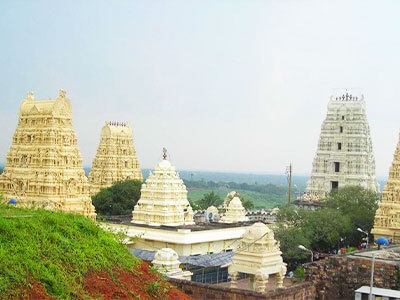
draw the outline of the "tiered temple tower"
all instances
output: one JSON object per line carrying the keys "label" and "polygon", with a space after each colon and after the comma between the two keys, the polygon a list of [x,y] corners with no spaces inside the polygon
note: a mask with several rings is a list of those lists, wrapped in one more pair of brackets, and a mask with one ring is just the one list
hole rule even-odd
{"label": "tiered temple tower", "polygon": [[382,201],[380,202],[378,210],[376,211],[374,225],[372,232],[376,238],[383,236],[397,243],[400,241],[400,142],[399,140],[394,156],[393,162],[389,172],[389,178],[382,193]]}
{"label": "tiered temple tower", "polygon": [[6,165],[0,179],[0,188],[4,193],[4,197],[6,201],[12,198],[16,199],[19,205],[29,207],[31,206],[82,214],[95,219],[96,214],[89,195],[89,185],[82,166],[82,161],[77,142],[77,137],[72,126],[72,113],[70,100],[65,97],[66,91],[60,90],[58,99],[36,101],[32,92],[28,94],[27,99],[23,101],[20,107],[18,126],[14,134],[12,144],[7,155]]}
{"label": "tiered temple tower", "polygon": [[173,226],[190,225],[194,224],[193,217],[193,211],[187,198],[187,190],[182,180],[179,176],[174,167],[167,159],[165,148],[163,159],[149,176],[146,180],[141,189],[141,197],[138,202],[134,207],[132,223],[143,224],[158,226],[162,225]]}
{"label": "tiered temple tower", "polygon": [[133,141],[133,137],[132,130],[128,123],[114,122],[106,122],[106,123],[101,132],[100,143],[95,157],[93,161],[91,170],[89,176],[89,180],[91,187],[90,191],[92,195],[97,194],[102,189],[110,186],[117,181],[122,181],[130,179],[143,181],[143,179],[136,153]]}
{"label": "tiered temple tower", "polygon": [[240,198],[235,196],[229,203],[226,210],[225,214],[221,218],[220,222],[225,223],[230,223],[245,222],[250,220],[246,217],[246,211],[243,206],[241,202]]}
{"label": "tiered temple tower", "polygon": [[313,161],[311,179],[308,181],[304,200],[319,200],[325,197],[333,189],[350,185],[358,185],[375,191],[379,191],[379,186],[376,180],[375,173],[375,163],[369,125],[367,120],[364,97],[358,98],[347,93],[339,97],[332,96],[328,104],[328,110],[326,118],[323,122],[316,155]]}

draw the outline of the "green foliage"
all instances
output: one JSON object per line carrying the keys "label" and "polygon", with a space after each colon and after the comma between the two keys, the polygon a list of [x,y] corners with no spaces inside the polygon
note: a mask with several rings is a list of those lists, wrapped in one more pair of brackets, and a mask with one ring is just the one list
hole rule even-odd
{"label": "green foliage", "polygon": [[212,191],[212,192],[205,194],[202,199],[196,202],[197,206],[201,209],[206,209],[211,206],[215,206],[216,207],[220,206],[223,202],[222,198],[217,194]]}
{"label": "green foliage", "polygon": [[310,254],[298,248],[299,245],[303,245],[307,248],[311,249],[315,251],[327,252],[333,249],[337,249],[339,240],[344,237],[351,246],[356,246],[361,242],[362,234],[357,231],[357,227],[370,231],[373,225],[375,211],[377,208],[378,195],[370,191],[357,186],[350,186],[339,189],[331,194],[325,201],[325,206],[315,211],[299,210],[285,207],[279,210],[277,217],[277,225],[276,236],[280,243],[284,258],[288,261],[305,260],[305,255],[310,256]]}
{"label": "green foliage", "polygon": [[293,264],[300,262],[309,262],[311,259],[311,254],[302,250],[297,247],[300,245],[302,245],[309,249],[311,242],[308,236],[305,235],[301,228],[297,227],[291,227],[279,226],[275,231],[275,237],[280,243],[280,249],[282,253],[284,261],[289,264],[289,268],[291,268]]}
{"label": "green foliage", "polygon": [[254,209],[254,204],[252,200],[244,198],[245,197],[241,196],[241,201],[243,206],[246,210],[250,210]]}
{"label": "green foliage", "polygon": [[96,209],[96,212],[102,215],[126,215],[131,214],[134,207],[140,198],[140,191],[142,183],[141,181],[133,180],[126,180],[128,181],[117,182],[109,188],[102,189],[98,194],[92,197],[92,202]]}
{"label": "green foliage", "polygon": [[[264,194],[256,192],[241,190],[234,190],[236,191],[247,200],[248,199],[252,201],[254,206],[255,207],[251,209],[259,209],[264,208],[271,209],[275,207],[279,207],[283,206],[283,204],[287,202],[287,196],[284,195]],[[225,189],[201,188],[195,188],[191,187],[193,188],[188,188],[188,199],[194,203],[203,198],[203,195],[212,191],[217,194],[223,199],[225,198],[227,194],[230,190]]]}
{"label": "green foliage", "polygon": [[146,288],[146,292],[151,296],[155,298],[160,295],[161,291],[161,284],[157,281],[153,281],[153,282],[147,285]]}
{"label": "green foliage", "polygon": [[319,250],[320,248],[323,252],[327,252],[336,246],[341,237],[346,235],[350,227],[350,222],[349,218],[336,209],[324,208],[309,213],[302,226],[303,231],[310,241],[312,249]]}
{"label": "green foliage", "polygon": [[347,236],[348,242],[355,245],[361,242],[363,235],[356,231],[358,227],[365,231],[370,232],[373,226],[375,213],[378,207],[379,198],[379,194],[358,186],[348,186],[336,190],[329,195],[325,202],[327,206],[336,209],[349,218],[351,222]]}
{"label": "green foliage", "polygon": [[58,299],[67,299],[76,298],[83,293],[82,282],[84,275],[90,270],[97,271],[102,269],[111,273],[113,268],[130,269],[138,263],[137,259],[131,255],[124,245],[117,242],[115,235],[102,229],[93,221],[80,215],[52,212],[40,209],[36,210],[21,209],[0,204],[0,295],[7,295],[11,298],[10,291],[14,291],[17,295],[19,290],[31,280],[36,280],[45,287],[46,291]]}
{"label": "green foliage", "polygon": [[294,273],[294,277],[297,282],[301,282],[304,281],[306,276],[304,268],[298,268],[300,267],[296,268],[294,272],[292,273]]}

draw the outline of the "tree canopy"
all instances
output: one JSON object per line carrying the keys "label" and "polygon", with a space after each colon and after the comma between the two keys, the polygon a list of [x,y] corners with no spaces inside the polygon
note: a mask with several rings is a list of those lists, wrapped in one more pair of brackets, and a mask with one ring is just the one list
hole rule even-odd
{"label": "tree canopy", "polygon": [[378,206],[379,194],[358,186],[347,186],[339,189],[333,192],[325,199],[323,207],[315,211],[290,208],[282,208],[279,212],[277,218],[277,224],[276,237],[280,241],[284,259],[289,262],[304,259],[304,255],[298,250],[308,253],[297,248],[302,245],[314,251],[329,252],[330,250],[337,249],[341,239],[345,240],[348,245],[353,246],[357,246],[362,242],[363,234],[356,230],[358,227],[369,233],[373,226],[375,212]]}
{"label": "tree canopy", "polygon": [[203,198],[195,203],[196,204],[198,209],[206,209],[211,206],[215,206],[216,207],[220,206],[223,202],[222,198],[213,191],[210,192],[204,195]]}
{"label": "tree canopy", "polygon": [[96,212],[102,215],[127,215],[132,213],[134,207],[140,198],[140,191],[142,183],[141,181],[133,180],[129,180],[125,181],[117,182],[110,187],[103,189],[97,194],[92,197],[92,202],[96,209]]}

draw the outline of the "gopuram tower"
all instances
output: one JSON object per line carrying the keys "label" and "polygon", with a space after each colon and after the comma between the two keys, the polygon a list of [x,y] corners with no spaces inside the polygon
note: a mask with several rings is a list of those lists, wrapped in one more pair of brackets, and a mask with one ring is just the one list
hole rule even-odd
{"label": "gopuram tower", "polygon": [[334,189],[350,185],[358,185],[377,192],[380,189],[375,176],[375,163],[369,125],[367,120],[364,97],[358,98],[347,93],[338,97],[332,96],[328,104],[328,110],[326,118],[323,122],[316,155],[313,162],[311,177],[307,184],[306,192],[303,196],[304,200],[310,200],[317,201],[322,199]]}
{"label": "gopuram tower", "polygon": [[17,199],[17,204],[26,207],[41,207],[52,210],[58,210],[81,214],[94,219],[96,214],[89,195],[89,185],[82,166],[82,161],[77,142],[77,137],[72,126],[72,113],[70,100],[65,97],[66,91],[60,90],[58,99],[35,101],[33,93],[29,93],[27,97],[20,106],[19,119],[10,150],[7,155],[6,165],[0,177],[0,188],[4,194],[4,200],[8,201],[12,198]]}
{"label": "gopuram tower", "polygon": [[377,238],[382,236],[392,240],[392,242],[398,243],[400,240],[400,140],[395,152],[393,161],[389,171],[389,178],[382,192],[382,199],[377,210],[375,215],[374,226],[371,233]]}
{"label": "gopuram tower", "polygon": [[128,123],[114,122],[106,122],[106,123],[101,132],[100,143],[95,157],[93,161],[91,170],[89,174],[89,180],[91,187],[90,191],[92,195],[96,194],[102,189],[110,186],[117,181],[122,181],[130,179],[142,181],[143,179],[138,160],[136,155],[136,151],[134,147],[132,130]]}
{"label": "gopuram tower", "polygon": [[193,211],[187,198],[187,190],[184,183],[175,170],[175,167],[167,160],[166,149],[164,150],[163,160],[158,164],[153,172],[150,172],[149,176],[143,184],[141,188],[141,197],[134,208],[133,214],[132,223],[143,224],[154,226],[159,226],[161,225],[170,226],[193,225]]}

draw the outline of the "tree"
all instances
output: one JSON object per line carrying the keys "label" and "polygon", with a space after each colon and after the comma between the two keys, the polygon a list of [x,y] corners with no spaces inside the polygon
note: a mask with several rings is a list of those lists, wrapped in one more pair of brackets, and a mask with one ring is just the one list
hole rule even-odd
{"label": "tree", "polygon": [[324,252],[328,252],[333,249],[336,248],[337,244],[341,237],[345,236],[351,227],[351,223],[349,217],[344,215],[338,209],[325,208],[310,212],[302,225],[303,234],[310,239],[312,249]]}
{"label": "tree", "polygon": [[206,209],[211,206],[213,206],[217,207],[221,205],[223,201],[221,197],[212,191],[212,192],[205,194],[204,194],[202,199],[197,201],[196,203],[199,209]]}
{"label": "tree", "polygon": [[275,237],[280,243],[280,250],[282,251],[282,255],[285,262],[288,263],[288,268],[291,270],[296,268],[299,263],[304,263],[310,261],[311,257],[310,258],[311,254],[305,251],[298,248],[299,245],[303,245],[307,248],[310,248],[311,242],[309,237],[304,234],[302,229],[298,227],[293,227],[279,226],[275,232]]}
{"label": "tree", "polygon": [[243,206],[246,210],[250,210],[254,209],[254,204],[252,200],[248,199],[245,199],[242,195],[241,197],[241,201]]}
{"label": "tree", "polygon": [[141,181],[133,180],[129,180],[125,181],[117,182],[110,187],[103,189],[97,194],[92,197],[92,202],[96,209],[96,212],[102,215],[127,215],[132,213],[134,207],[140,198],[140,191],[142,183]]}
{"label": "tree", "polygon": [[351,223],[349,230],[346,235],[350,244],[355,245],[359,244],[363,236],[357,230],[358,227],[365,231],[370,232],[373,226],[375,213],[378,207],[379,198],[379,194],[373,191],[357,186],[348,186],[346,187],[340,188],[332,192],[325,201],[326,206],[339,211],[350,219]]}

